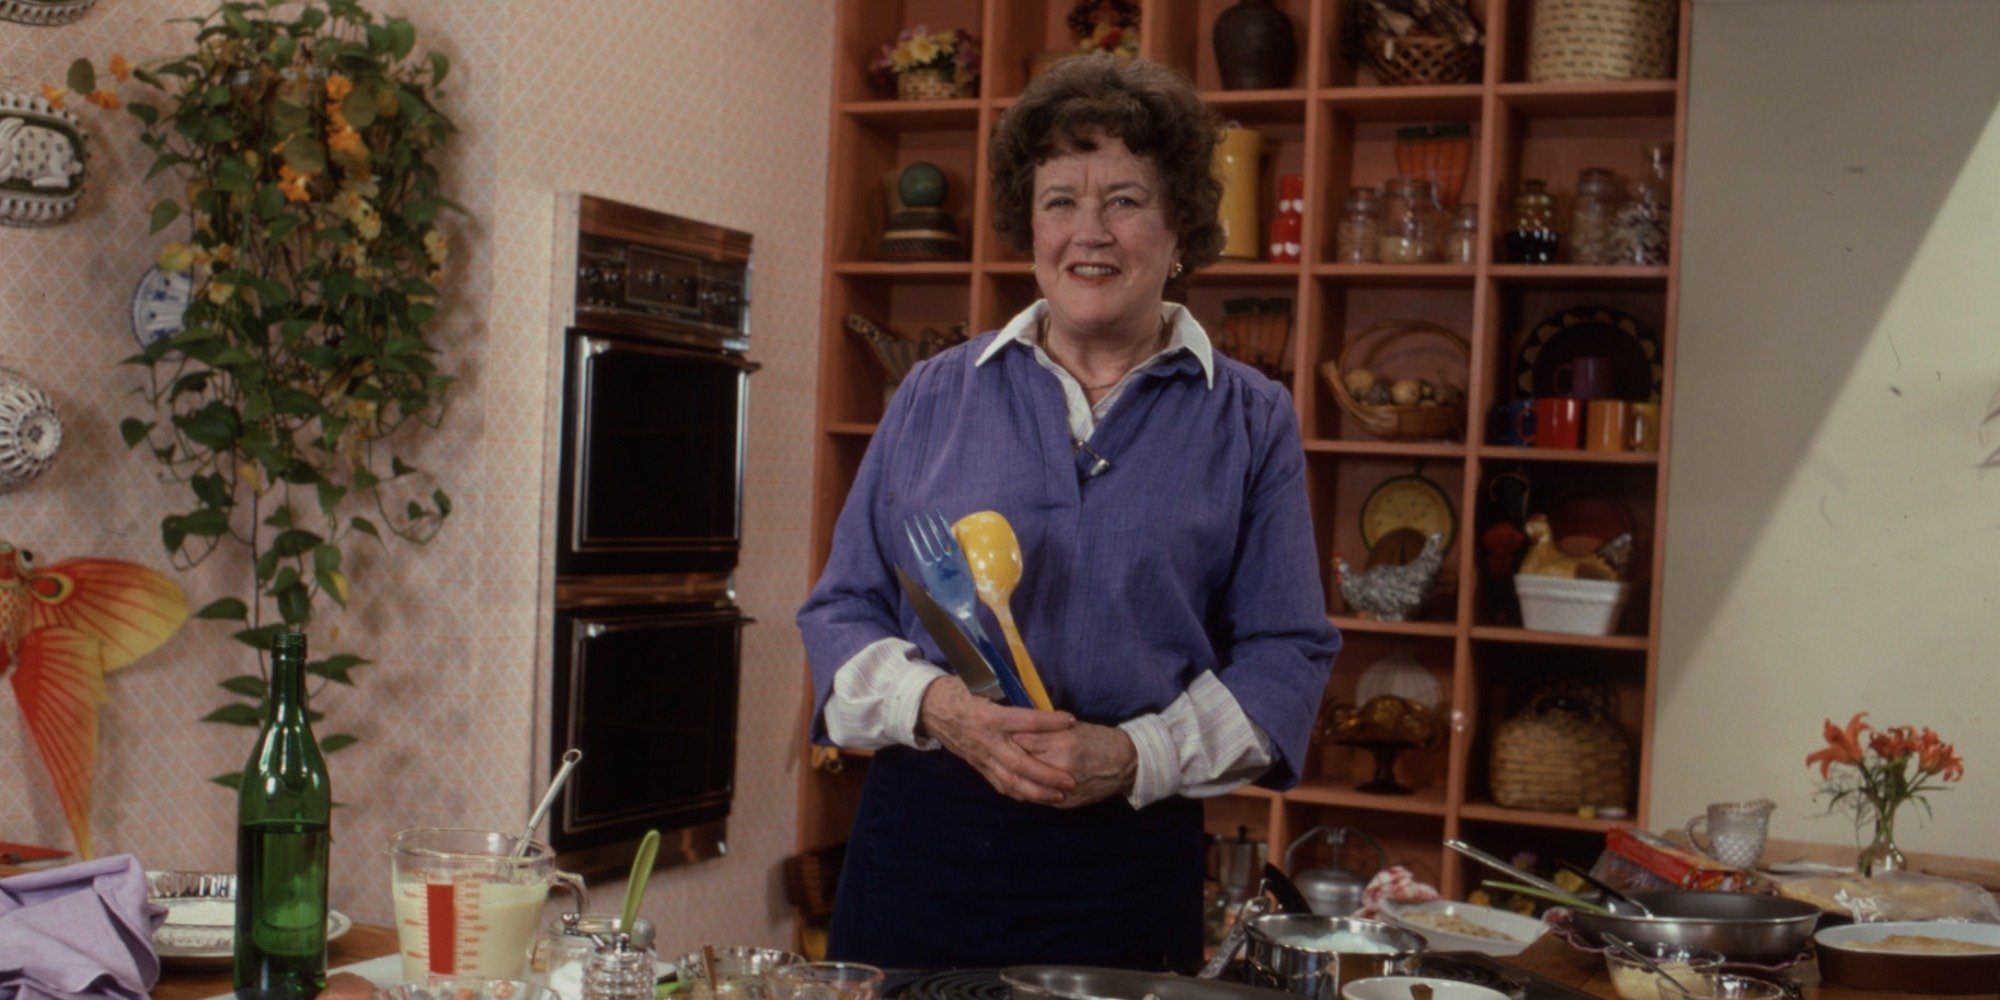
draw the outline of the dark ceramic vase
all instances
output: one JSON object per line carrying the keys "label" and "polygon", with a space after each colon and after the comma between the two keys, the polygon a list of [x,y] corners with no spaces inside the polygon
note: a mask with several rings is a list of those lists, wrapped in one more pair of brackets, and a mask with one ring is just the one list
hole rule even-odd
{"label": "dark ceramic vase", "polygon": [[1223,87],[1228,90],[1283,89],[1291,86],[1297,58],[1297,46],[1291,18],[1273,5],[1272,0],[1240,0],[1239,4],[1222,12],[1215,21],[1212,38]]}

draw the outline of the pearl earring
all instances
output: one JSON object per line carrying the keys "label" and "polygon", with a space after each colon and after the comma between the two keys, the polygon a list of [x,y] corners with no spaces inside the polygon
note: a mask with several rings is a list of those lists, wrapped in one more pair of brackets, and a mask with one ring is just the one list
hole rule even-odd
{"label": "pearl earring", "polygon": [[1176,262],[1173,267],[1170,273],[1170,279],[1177,279],[1181,277],[1184,271],[1184,267],[1180,262]]}

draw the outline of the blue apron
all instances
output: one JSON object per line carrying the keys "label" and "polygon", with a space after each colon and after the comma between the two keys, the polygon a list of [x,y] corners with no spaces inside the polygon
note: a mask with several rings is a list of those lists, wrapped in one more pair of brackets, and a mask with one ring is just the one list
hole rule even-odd
{"label": "blue apron", "polygon": [[1200,804],[1177,796],[1136,811],[1119,796],[1070,811],[1014,801],[996,793],[973,768],[947,751],[922,752],[892,747],[872,758],[837,888],[828,958],[895,968],[989,968],[1023,964],[1063,964],[1190,972],[1202,962],[1203,824]]}

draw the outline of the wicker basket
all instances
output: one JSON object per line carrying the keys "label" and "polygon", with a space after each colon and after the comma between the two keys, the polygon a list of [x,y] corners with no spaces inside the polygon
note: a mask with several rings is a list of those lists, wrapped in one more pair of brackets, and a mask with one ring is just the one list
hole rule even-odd
{"label": "wicker basket", "polygon": [[[1323,362],[1319,369],[1341,409],[1366,432],[1388,441],[1453,439],[1464,432],[1465,408],[1463,392],[1454,403],[1437,405],[1368,404],[1356,399],[1344,384],[1343,372],[1361,368],[1375,370],[1379,376],[1424,377],[1442,385],[1450,375],[1463,382],[1469,362],[1469,344],[1456,333],[1436,324],[1415,320],[1390,320],[1376,323],[1349,340],[1338,361]],[[1376,368],[1373,362],[1397,342],[1412,337],[1432,337],[1445,341],[1456,353],[1459,361],[1455,371],[1404,372],[1399,375]]]}
{"label": "wicker basket", "polygon": [[1503,807],[1547,811],[1573,812],[1582,807],[1629,807],[1633,786],[1633,756],[1627,732],[1601,708],[1582,699],[1546,693],[1532,701],[1525,711],[1501,724],[1495,732],[1490,763],[1490,782],[1495,802]]}
{"label": "wicker basket", "polygon": [[1527,79],[1533,82],[1570,82],[1672,78],[1676,0],[1535,0]]}
{"label": "wicker basket", "polygon": [[1367,60],[1380,82],[1386,85],[1430,85],[1467,83],[1477,79],[1481,68],[1482,49],[1478,46],[1467,46],[1455,39],[1413,34],[1394,39],[1391,46],[1389,36],[1371,30],[1366,37]]}
{"label": "wicker basket", "polygon": [[954,99],[973,96],[971,87],[956,84],[953,71],[944,68],[924,67],[904,71],[897,78],[898,98],[905,101]]}

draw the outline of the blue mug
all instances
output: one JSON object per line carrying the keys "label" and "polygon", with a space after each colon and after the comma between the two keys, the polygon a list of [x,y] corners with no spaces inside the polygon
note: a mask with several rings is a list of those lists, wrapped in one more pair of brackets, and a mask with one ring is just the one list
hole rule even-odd
{"label": "blue mug", "polygon": [[1490,410],[1488,420],[1488,435],[1493,444],[1506,446],[1525,447],[1533,444],[1535,433],[1534,399],[1529,398],[1496,405]]}

